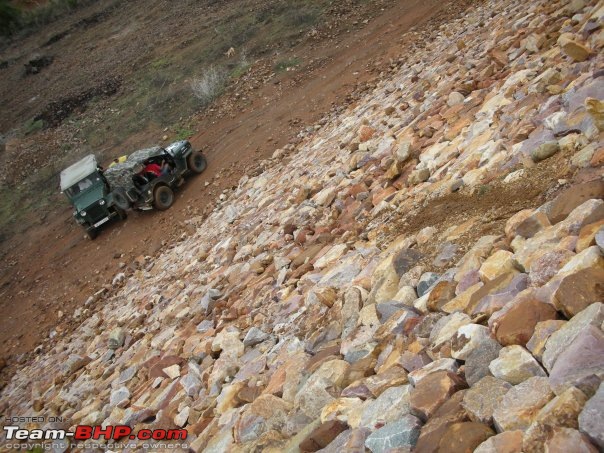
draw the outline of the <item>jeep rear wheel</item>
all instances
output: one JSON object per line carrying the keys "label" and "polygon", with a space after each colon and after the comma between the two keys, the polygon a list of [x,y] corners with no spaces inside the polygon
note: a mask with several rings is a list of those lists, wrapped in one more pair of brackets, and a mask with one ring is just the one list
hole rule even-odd
{"label": "jeep rear wheel", "polygon": [[155,188],[154,193],[153,204],[156,210],[166,210],[172,206],[174,199],[174,193],[172,189],[168,186],[164,185],[160,185]]}
{"label": "jeep rear wheel", "polygon": [[189,156],[187,160],[188,165],[189,169],[195,173],[200,173],[205,170],[207,166],[207,162],[205,156],[201,152],[197,151],[193,151]]}

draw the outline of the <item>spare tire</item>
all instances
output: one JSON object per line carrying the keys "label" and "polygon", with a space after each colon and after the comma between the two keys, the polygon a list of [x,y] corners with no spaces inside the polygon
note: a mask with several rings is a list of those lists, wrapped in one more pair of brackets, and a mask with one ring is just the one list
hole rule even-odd
{"label": "spare tire", "polygon": [[125,190],[121,188],[118,188],[114,190],[113,195],[114,203],[116,207],[124,211],[129,209],[130,207],[130,203],[127,197]]}
{"label": "spare tire", "polygon": [[154,189],[153,196],[153,204],[155,209],[160,210],[166,210],[170,208],[173,203],[174,199],[174,192],[169,186],[165,185],[159,185]]}
{"label": "spare tire", "polygon": [[204,155],[199,151],[193,151],[187,159],[188,166],[191,171],[198,174],[203,172],[207,166],[207,161]]}

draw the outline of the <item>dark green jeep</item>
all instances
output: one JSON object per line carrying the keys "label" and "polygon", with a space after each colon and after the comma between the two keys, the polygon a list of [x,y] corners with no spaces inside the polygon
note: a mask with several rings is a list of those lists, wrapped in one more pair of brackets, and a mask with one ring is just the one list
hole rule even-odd
{"label": "dark green jeep", "polygon": [[97,235],[98,228],[112,218],[117,216],[121,219],[126,218],[127,201],[122,191],[112,191],[104,175],[98,166],[94,155],[89,155],[61,172],[60,179],[61,190],[67,197],[75,209],[73,215],[76,221],[85,228],[90,238],[94,239]]}

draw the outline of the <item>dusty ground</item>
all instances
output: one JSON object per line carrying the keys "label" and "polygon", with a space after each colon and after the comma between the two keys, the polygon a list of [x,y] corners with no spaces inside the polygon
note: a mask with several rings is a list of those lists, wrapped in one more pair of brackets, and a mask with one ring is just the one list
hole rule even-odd
{"label": "dusty ground", "polygon": [[[315,39],[303,41],[290,51],[305,63],[291,71],[285,71],[263,82],[262,76],[270,73],[271,62],[259,63],[253,73],[259,89],[247,90],[243,87],[247,79],[232,87],[212,109],[191,120],[199,132],[191,138],[193,145],[204,150],[209,160],[209,167],[203,174],[189,181],[178,194],[176,204],[166,212],[131,213],[127,221],[108,225],[95,241],[89,241],[71,219],[71,210],[65,202],[29,228],[3,242],[0,281],[0,340],[4,346],[0,354],[7,364],[1,375],[3,381],[14,371],[17,364],[25,362],[36,346],[53,347],[48,335],[63,335],[75,325],[71,315],[92,294],[109,285],[116,273],[126,271],[139,256],[154,255],[187,233],[186,219],[209,210],[223,189],[235,185],[244,174],[257,170],[258,161],[271,155],[275,149],[294,141],[297,133],[306,126],[316,124],[332,107],[350,104],[379,77],[380,71],[384,70],[414,42],[421,45],[421,34],[404,35],[412,28],[434,27],[472,2],[432,0],[395,0],[372,3],[367,24],[355,19],[356,24],[342,23]],[[132,137],[131,144],[154,142],[158,138],[141,133]]]}

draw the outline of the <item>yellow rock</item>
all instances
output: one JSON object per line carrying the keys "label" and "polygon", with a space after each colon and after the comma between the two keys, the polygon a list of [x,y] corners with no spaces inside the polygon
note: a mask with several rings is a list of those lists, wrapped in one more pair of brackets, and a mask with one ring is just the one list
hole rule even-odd
{"label": "yellow rock", "polygon": [[558,40],[558,44],[563,52],[565,54],[571,58],[576,62],[581,62],[586,60],[589,58],[591,51],[588,47],[576,41],[574,35],[570,33],[563,33]]}
{"label": "yellow rock", "polygon": [[511,271],[514,267],[513,262],[513,253],[505,250],[499,250],[489,257],[482,265],[479,270],[480,279],[484,282],[489,281],[504,273]]}

